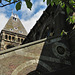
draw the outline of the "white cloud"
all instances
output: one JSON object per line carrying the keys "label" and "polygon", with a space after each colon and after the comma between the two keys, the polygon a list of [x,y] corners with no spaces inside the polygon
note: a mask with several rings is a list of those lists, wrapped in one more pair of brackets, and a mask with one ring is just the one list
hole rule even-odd
{"label": "white cloud", "polygon": [[11,9],[9,5],[5,7],[0,7],[0,13],[12,12],[8,9]]}
{"label": "white cloud", "polygon": [[37,1],[40,2],[38,4],[43,6],[47,7],[47,6],[46,2],[43,2],[43,0],[39,1],[41,0]]}
{"label": "white cloud", "polygon": [[29,33],[32,28],[35,24],[38,19],[39,21],[39,19],[42,14],[44,9],[41,10],[35,14],[32,18],[26,21],[23,19],[21,19],[21,21],[23,24],[28,33]]}
{"label": "white cloud", "polygon": [[[33,6],[32,4],[32,9],[30,10],[28,9],[25,2],[23,0],[21,9],[22,15],[22,17],[20,18],[27,20],[29,19],[35,14],[43,8],[42,7],[45,9],[47,6],[45,2],[42,1],[44,0],[36,0],[34,4],[33,1],[34,0],[32,0]],[[35,13],[35,12],[36,12],[36,13]]]}
{"label": "white cloud", "polygon": [[0,31],[3,29],[6,24],[8,20],[8,19],[5,14],[1,13],[0,14]]}
{"label": "white cloud", "polygon": [[[30,10],[27,7],[24,1],[22,2],[22,6],[20,11],[22,15],[22,17],[21,17],[21,21],[24,26],[29,34],[30,29],[32,29],[33,26],[35,25],[36,21],[40,18],[41,15],[42,15],[44,9],[45,9],[47,6],[46,6],[46,3],[43,2],[43,0],[36,0],[35,3],[33,4],[33,6],[32,6],[32,10]],[[0,11],[0,31],[3,29],[4,26],[5,26],[9,18],[6,17],[6,16],[8,13],[5,13],[6,11],[9,11],[4,8],[3,8],[3,10]],[[33,0],[32,0],[32,3],[33,3]],[[9,5],[9,8],[11,9]],[[41,8],[43,6],[43,8]],[[35,13],[35,12],[37,12]],[[38,10],[37,10],[38,9]],[[10,11],[11,12],[11,11]],[[5,14],[4,13],[5,13]],[[26,19],[27,18],[27,19]]]}
{"label": "white cloud", "polygon": [[0,8],[0,13],[4,13],[6,10],[4,7],[2,8]]}
{"label": "white cloud", "polygon": [[[32,28],[35,24],[38,19],[39,19],[42,14],[44,9],[41,10],[34,15],[33,17],[26,21],[23,19],[21,19],[21,21],[28,33],[29,33],[30,29],[32,29]],[[5,14],[1,13],[0,14],[0,31],[3,29],[7,22],[8,22],[9,18],[7,18]]]}
{"label": "white cloud", "polygon": [[22,19],[30,18],[31,16],[34,12],[34,8],[32,6],[32,10],[28,9],[24,1],[22,4],[21,10],[22,14]]}
{"label": "white cloud", "polygon": [[[28,9],[24,1],[22,4],[22,8],[21,9],[22,15],[21,20],[28,33],[30,32],[30,28],[31,30],[32,28],[35,24],[38,19],[39,19],[43,12],[43,9],[44,11],[47,6],[45,2],[42,1],[44,0],[36,0],[34,4],[33,5],[31,10]],[[33,0],[32,0],[32,4],[33,2]],[[42,7],[44,8],[41,8]],[[37,11],[37,9],[38,9],[38,10]],[[36,12],[36,13],[35,14],[35,12]]]}

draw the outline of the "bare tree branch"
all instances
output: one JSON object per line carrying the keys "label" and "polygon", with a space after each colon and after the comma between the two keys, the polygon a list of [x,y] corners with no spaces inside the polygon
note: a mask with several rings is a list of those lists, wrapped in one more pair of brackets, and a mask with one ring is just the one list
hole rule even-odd
{"label": "bare tree branch", "polygon": [[[69,0],[60,0],[63,2],[67,5],[75,12],[75,8],[70,4],[69,5]],[[12,2],[4,5],[5,4],[1,3],[2,5],[3,6],[0,6],[1,7],[2,7],[15,3],[21,1],[19,0],[18,1]]]}
{"label": "bare tree branch", "polygon": [[15,3],[20,1],[14,1],[16,2],[11,2],[7,4],[4,5],[5,4],[1,3],[2,5],[3,6],[0,6],[1,7],[2,7]]}

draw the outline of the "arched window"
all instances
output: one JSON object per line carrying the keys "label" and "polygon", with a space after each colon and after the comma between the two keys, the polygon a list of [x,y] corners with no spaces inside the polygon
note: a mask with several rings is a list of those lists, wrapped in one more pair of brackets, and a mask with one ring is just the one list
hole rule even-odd
{"label": "arched window", "polygon": [[21,42],[23,42],[23,39],[21,39]]}
{"label": "arched window", "polygon": [[7,37],[9,36],[5,35],[5,39],[9,38]]}
{"label": "arched window", "polygon": [[12,37],[12,41],[15,41],[15,37]]}
{"label": "arched window", "polygon": [[20,42],[20,38],[18,38],[18,42]]}
{"label": "arched window", "polygon": [[9,36],[9,40],[11,40],[11,36]]}

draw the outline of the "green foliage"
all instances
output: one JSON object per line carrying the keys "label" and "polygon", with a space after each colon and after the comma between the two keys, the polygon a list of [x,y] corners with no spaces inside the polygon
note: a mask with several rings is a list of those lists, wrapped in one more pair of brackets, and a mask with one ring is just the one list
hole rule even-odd
{"label": "green foliage", "polygon": [[75,15],[71,15],[73,16],[69,16],[66,20],[66,21],[70,21],[68,22],[73,24],[74,22],[75,24]]}
{"label": "green foliage", "polygon": [[32,6],[32,2],[31,4],[30,0],[25,0],[27,7],[28,8],[31,10]]}
{"label": "green foliage", "polygon": [[20,0],[16,5],[16,9],[17,11],[21,9],[21,4],[22,4]]}
{"label": "green foliage", "polygon": [[55,5],[54,4],[54,2],[51,2],[51,6]]}
{"label": "green foliage", "polygon": [[63,36],[63,32],[64,34],[63,30],[60,35]]}
{"label": "green foliage", "polygon": [[[12,4],[12,1],[15,3],[16,2],[17,2],[16,7],[16,9],[17,11],[21,9],[22,0],[10,0],[4,0],[10,3],[11,2]],[[31,0],[23,0],[26,2],[27,8],[29,8],[31,11],[32,5]],[[1,0],[0,1],[0,3],[2,3]]]}
{"label": "green foliage", "polygon": [[[66,11],[68,15],[69,16],[67,20],[71,23],[75,23],[75,21],[73,17],[75,17],[75,16],[70,16],[70,13],[73,13],[75,10],[75,1],[73,0],[47,0],[47,5],[51,4],[52,7],[54,4],[54,2],[57,6],[58,4],[63,8],[64,8],[66,4],[67,8],[66,6]],[[43,0],[44,2],[46,1],[44,0]]]}
{"label": "green foliage", "polygon": [[66,8],[66,10],[68,15],[72,12],[74,11],[70,8],[69,7],[68,5]]}
{"label": "green foliage", "polygon": [[[67,7],[66,9],[69,15],[71,9],[72,12],[72,8],[69,7],[69,5],[74,6],[73,7],[75,8],[75,1],[74,0],[43,0],[44,3],[46,1],[47,5],[51,4],[52,7],[55,3],[57,6],[59,3],[62,8],[66,7],[65,6],[65,4],[67,5]],[[27,8],[29,8],[31,11],[32,5],[31,0],[23,0],[26,2]],[[8,2],[14,1],[12,2],[20,1],[22,4],[22,0],[4,0]],[[0,4],[2,1],[3,0],[0,0]],[[69,4],[68,6],[66,3],[68,3]],[[19,3],[19,5],[20,5],[20,4]]]}
{"label": "green foliage", "polygon": [[0,4],[2,1],[3,0],[0,0]]}
{"label": "green foliage", "polygon": [[[52,7],[54,4],[58,5],[58,4],[63,8],[64,8],[66,4],[67,7],[66,8],[67,13],[69,17],[68,16],[67,21],[69,21],[71,23],[75,23],[75,17],[74,19],[75,16],[70,16],[70,13],[75,12],[75,0],[47,0],[43,0],[44,3],[46,1],[47,5],[51,4]],[[8,2],[9,2],[9,3],[13,1],[14,3],[17,2],[16,7],[16,9],[17,11],[21,9],[22,0],[4,0]],[[31,0],[23,0],[26,2],[27,8],[29,8],[31,11],[32,5]],[[2,3],[2,0],[0,0],[0,3]]]}
{"label": "green foliage", "polygon": [[67,35],[67,31],[66,33],[63,29],[60,35],[63,36],[63,34]]}
{"label": "green foliage", "polygon": [[63,9],[65,6],[64,2],[60,2],[60,5]]}
{"label": "green foliage", "polygon": [[51,1],[52,0],[47,0],[47,6]]}
{"label": "green foliage", "polygon": [[10,0],[4,0],[10,3],[12,1]]}
{"label": "green foliage", "polygon": [[15,3],[17,0],[14,0]]}
{"label": "green foliage", "polygon": [[45,0],[42,1],[45,2]]}

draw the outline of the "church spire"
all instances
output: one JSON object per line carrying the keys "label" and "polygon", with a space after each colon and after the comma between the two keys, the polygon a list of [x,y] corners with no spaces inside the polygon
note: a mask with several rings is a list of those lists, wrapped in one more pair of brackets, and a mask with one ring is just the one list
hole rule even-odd
{"label": "church spire", "polygon": [[11,16],[13,16],[13,8],[12,10],[11,8],[12,12]]}

